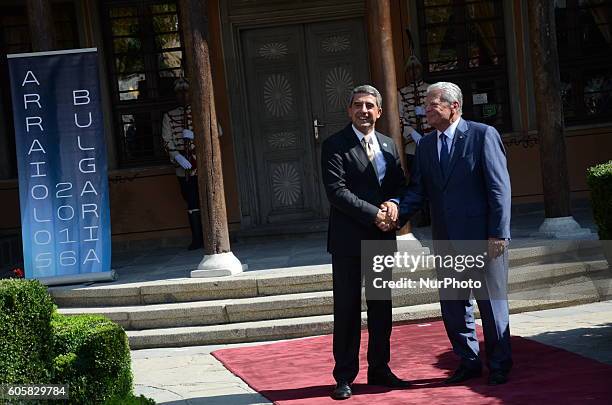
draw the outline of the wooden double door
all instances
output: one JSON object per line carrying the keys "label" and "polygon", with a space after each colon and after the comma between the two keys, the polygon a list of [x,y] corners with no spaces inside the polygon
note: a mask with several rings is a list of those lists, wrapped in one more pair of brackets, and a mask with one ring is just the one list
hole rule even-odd
{"label": "wooden double door", "polygon": [[325,218],[328,214],[328,205],[321,182],[320,149],[322,141],[349,123],[347,112],[348,98],[353,87],[369,82],[368,51],[364,22],[361,18],[336,21],[251,29],[242,32],[241,43],[248,111],[249,129],[248,141],[254,165],[250,169],[254,176],[253,198],[257,198],[257,224],[288,224]]}

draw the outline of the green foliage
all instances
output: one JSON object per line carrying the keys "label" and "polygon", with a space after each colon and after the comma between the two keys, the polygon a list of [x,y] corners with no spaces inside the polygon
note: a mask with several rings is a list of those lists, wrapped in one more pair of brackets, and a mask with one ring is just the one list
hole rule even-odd
{"label": "green foliage", "polygon": [[611,161],[594,166],[588,169],[587,174],[587,182],[591,191],[592,206],[595,221],[598,227],[599,237],[602,240],[612,240],[612,159]]}
{"label": "green foliage", "polygon": [[155,405],[155,401],[142,395],[137,397],[131,394],[122,398],[118,398],[114,397],[104,402],[104,405]]}
{"label": "green foliage", "polygon": [[56,312],[52,300],[45,287],[37,281],[20,279],[0,280],[0,384],[39,384],[52,383],[69,385],[69,404],[87,404],[92,403],[148,405],[155,402],[143,396],[137,397],[133,395],[130,352],[126,333],[119,325],[102,316],[87,315],[75,316],[65,316]]}
{"label": "green foliage", "polygon": [[53,301],[42,284],[34,280],[12,279],[0,280],[0,383],[22,384],[33,383],[48,383],[51,377],[52,351],[52,338],[50,322],[54,308]]}
{"label": "green foliage", "polygon": [[70,402],[75,404],[90,403],[94,397],[96,402],[108,401],[112,398],[120,398],[124,399],[132,396],[132,379],[130,354],[127,336],[121,327],[103,316],[91,315],[67,316],[55,314],[51,323],[54,336],[54,352],[56,356],[53,363],[55,375],[54,379],[56,383],[69,383]]}

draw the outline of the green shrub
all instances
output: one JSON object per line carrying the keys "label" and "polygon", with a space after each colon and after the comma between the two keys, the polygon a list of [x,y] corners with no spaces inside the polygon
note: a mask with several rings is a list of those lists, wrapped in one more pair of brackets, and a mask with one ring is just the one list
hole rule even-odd
{"label": "green shrub", "polygon": [[54,336],[54,352],[56,356],[53,362],[56,383],[69,383],[69,390],[70,402],[78,404],[95,402],[100,403],[115,398],[127,398],[132,397],[132,380],[130,352],[126,333],[119,325],[102,316],[92,315],[66,316],[59,314],[54,314],[51,324]]}
{"label": "green shrub", "polygon": [[150,405],[155,402],[143,396],[137,397],[133,395],[130,352],[126,333],[119,325],[102,316],[87,315],[68,317],[55,312],[53,302],[45,287],[36,280],[10,279],[0,281],[0,384],[54,383],[69,384],[69,404],[105,403],[110,405],[117,404]]}
{"label": "green shrub", "polygon": [[13,279],[0,280],[0,383],[24,384],[31,383],[41,384],[50,382],[52,370],[52,346],[51,319],[54,308],[53,302],[45,287],[37,281],[33,280]]}
{"label": "green shrub", "polygon": [[131,394],[129,396],[121,398],[112,398],[104,403],[104,405],[154,405],[155,401],[142,395],[137,397]]}
{"label": "green shrub", "polygon": [[602,240],[612,240],[612,159],[611,161],[594,166],[588,169],[587,174],[587,182],[591,191],[591,196],[593,212],[595,221],[598,227],[599,238]]}

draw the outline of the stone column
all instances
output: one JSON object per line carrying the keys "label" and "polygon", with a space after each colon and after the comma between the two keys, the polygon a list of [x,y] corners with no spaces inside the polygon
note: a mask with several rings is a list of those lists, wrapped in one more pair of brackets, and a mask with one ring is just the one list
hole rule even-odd
{"label": "stone column", "polygon": [[590,230],[581,228],[571,215],[570,196],[562,103],[560,92],[560,78],[555,21],[555,4],[548,0],[531,0],[528,6],[530,46],[535,87],[536,119],[539,138],[541,167],[545,210],[545,221],[534,236],[538,236],[569,239],[587,237],[591,234]]}
{"label": "stone column", "polygon": [[370,35],[370,45],[377,51],[371,53],[374,57],[371,63],[373,76],[380,75],[380,77],[373,77],[374,83],[378,86],[383,98],[383,104],[382,127],[388,136],[393,139],[400,154],[402,168],[406,171],[405,156],[403,152],[403,142],[401,133],[397,94],[398,88],[396,76],[392,29],[390,5],[389,0],[367,0],[368,20]]}
{"label": "stone column", "polygon": [[204,17],[206,8],[206,0],[180,0],[182,20],[188,19],[187,23],[183,25],[186,29],[183,34],[185,41],[185,50],[190,76],[191,105],[198,165],[198,180],[201,210],[204,233],[204,248],[205,254],[197,269],[191,272],[191,277],[210,277],[232,275],[242,271],[242,265],[231,251],[228,228],[220,150],[209,54]]}

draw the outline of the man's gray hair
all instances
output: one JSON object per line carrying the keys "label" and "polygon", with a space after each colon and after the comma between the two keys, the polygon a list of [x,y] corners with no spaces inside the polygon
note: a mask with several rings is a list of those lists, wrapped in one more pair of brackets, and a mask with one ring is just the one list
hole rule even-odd
{"label": "man's gray hair", "polygon": [[382,108],[382,97],[379,91],[374,87],[370,85],[361,85],[354,88],[351,93],[348,102],[348,106],[350,107],[353,101],[354,95],[359,94],[368,94],[374,96],[376,99],[377,104],[379,108]]}
{"label": "man's gray hair", "polygon": [[437,82],[427,87],[426,94],[427,95],[434,92],[440,92],[440,98],[442,101],[450,103],[457,102],[459,105],[458,112],[462,113],[463,98],[461,89],[456,84],[449,82]]}

